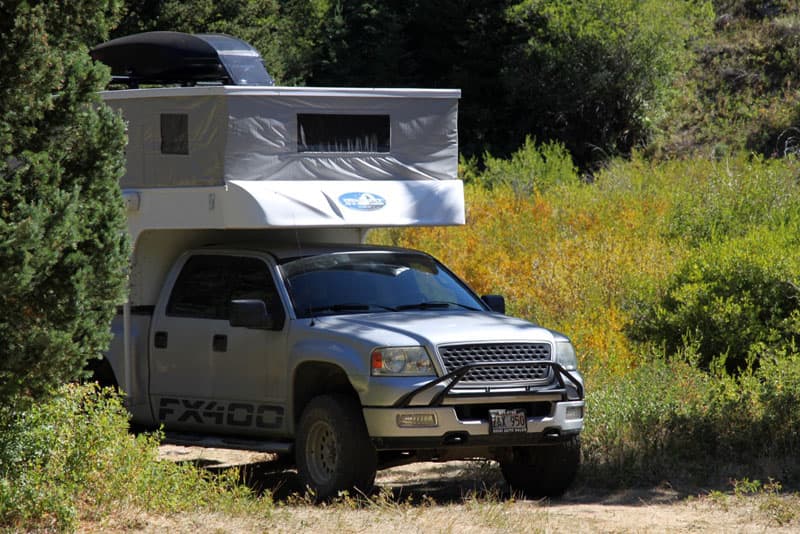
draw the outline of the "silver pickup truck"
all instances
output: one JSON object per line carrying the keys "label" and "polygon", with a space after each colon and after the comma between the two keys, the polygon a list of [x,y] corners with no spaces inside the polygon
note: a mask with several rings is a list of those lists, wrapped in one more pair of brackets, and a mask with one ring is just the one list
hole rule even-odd
{"label": "silver pickup truck", "polygon": [[[377,469],[417,461],[486,458],[498,461],[509,486],[532,497],[560,495],[568,488],[578,470],[584,410],[583,380],[576,367],[576,352],[566,336],[506,315],[502,296],[479,297],[443,265],[425,253],[404,249],[353,245],[279,246],[240,243],[188,250],[180,256],[167,276],[155,307],[131,310],[135,368],[146,368],[148,410],[134,411],[134,422],[146,426],[162,425],[173,441],[274,451],[294,459],[302,480],[320,500],[348,489],[370,491]],[[115,323],[116,340],[107,356],[109,373],[123,366],[121,316]]]}
{"label": "silver pickup truck", "polygon": [[497,460],[510,486],[531,496],[557,496],[569,486],[578,469],[585,396],[573,346],[565,336],[505,315],[502,296],[479,297],[435,259],[415,251],[361,246],[371,228],[461,225],[466,222],[463,184],[458,175],[458,89],[275,87],[255,48],[231,35],[146,32],[99,44],[90,54],[110,67],[117,88],[102,92],[103,101],[126,119],[128,134],[125,175],[120,179],[132,248],[129,299],[112,326],[115,336],[107,356],[94,369],[100,380],[123,387],[134,424],[163,427],[171,441],[272,451],[294,459],[301,477],[320,500],[352,488],[368,492],[378,468],[423,460],[486,458]]}

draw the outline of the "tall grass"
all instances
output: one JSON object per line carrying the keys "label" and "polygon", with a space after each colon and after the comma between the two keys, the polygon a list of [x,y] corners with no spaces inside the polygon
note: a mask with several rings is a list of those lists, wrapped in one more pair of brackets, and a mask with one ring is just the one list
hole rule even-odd
{"label": "tall grass", "polygon": [[65,386],[52,400],[36,404],[24,413],[2,413],[0,439],[0,528],[12,531],[37,529],[63,531],[75,530],[80,520],[99,520],[116,515],[135,516],[143,511],[166,513],[191,510],[200,507],[234,511],[247,508],[258,502],[232,473],[214,476],[194,466],[157,461],[158,435],[132,435],[128,434],[128,417],[119,396],[109,390],[100,390],[92,386]]}
{"label": "tall grass", "polygon": [[800,354],[774,353],[758,367],[734,376],[726,373],[721,365],[711,372],[700,371],[692,361],[696,356],[689,347],[681,359],[665,360],[656,356],[623,377],[608,377],[589,390],[586,430],[584,434],[584,456],[583,477],[589,484],[614,487],[658,483],[665,480],[709,487],[720,486],[726,480],[745,477],[780,480],[792,487],[800,485],[800,411],[796,408],[800,395]]}

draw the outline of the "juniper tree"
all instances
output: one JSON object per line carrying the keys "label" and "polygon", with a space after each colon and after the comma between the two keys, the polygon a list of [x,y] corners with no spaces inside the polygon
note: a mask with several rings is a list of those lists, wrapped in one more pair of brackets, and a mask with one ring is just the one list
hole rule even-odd
{"label": "juniper tree", "polygon": [[80,375],[87,360],[95,357],[110,343],[109,324],[115,308],[124,298],[127,244],[122,203],[117,182],[123,168],[125,136],[122,120],[100,102],[96,92],[108,82],[107,68],[93,63],[88,54],[89,47],[104,40],[119,10],[118,0],[0,1],[0,200],[0,406],[10,407],[43,396],[55,386]]}

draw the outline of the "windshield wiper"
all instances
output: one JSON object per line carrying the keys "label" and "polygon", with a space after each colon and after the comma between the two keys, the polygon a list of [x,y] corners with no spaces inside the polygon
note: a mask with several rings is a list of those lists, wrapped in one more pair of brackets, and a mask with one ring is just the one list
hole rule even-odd
{"label": "windshield wiper", "polygon": [[424,310],[433,309],[441,309],[448,308],[452,306],[458,307],[473,311],[484,311],[477,308],[456,302],[440,301],[426,301],[424,302],[402,305],[393,308],[397,311],[416,309]]}
{"label": "windshield wiper", "polygon": [[307,308],[310,313],[325,312],[325,311],[340,312],[350,311],[359,312],[368,311],[373,308],[378,308],[393,311],[395,310],[392,308],[376,304],[348,303],[339,303],[341,304],[326,305]]}

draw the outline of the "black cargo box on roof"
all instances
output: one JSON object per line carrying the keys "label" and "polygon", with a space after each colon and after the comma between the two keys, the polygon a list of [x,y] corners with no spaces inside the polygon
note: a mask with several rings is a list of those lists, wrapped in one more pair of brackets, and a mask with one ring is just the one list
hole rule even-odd
{"label": "black cargo box on roof", "polygon": [[274,82],[264,67],[261,56],[251,45],[239,39],[221,34],[188,34],[177,32],[158,31],[137,34],[115,39],[101,44],[90,51],[92,58],[109,66],[115,81],[126,83],[133,88],[141,84],[169,84],[192,85],[199,83],[218,83],[226,85],[246,85],[271,86]]}

